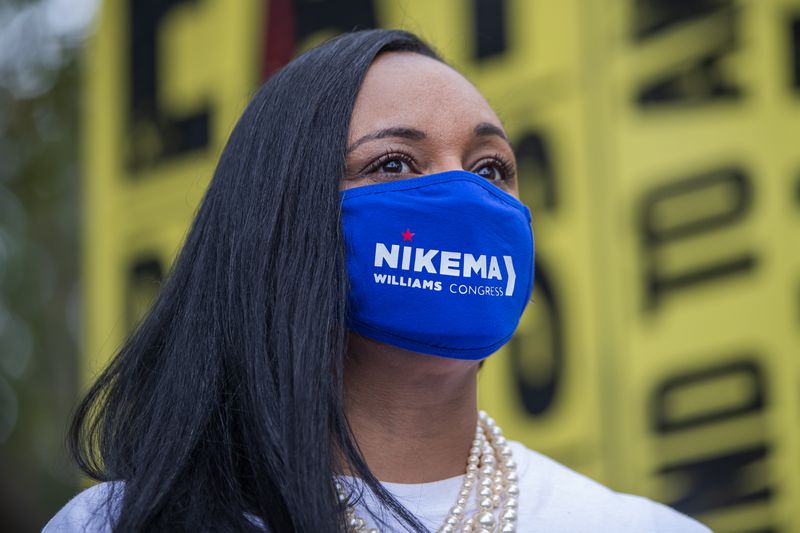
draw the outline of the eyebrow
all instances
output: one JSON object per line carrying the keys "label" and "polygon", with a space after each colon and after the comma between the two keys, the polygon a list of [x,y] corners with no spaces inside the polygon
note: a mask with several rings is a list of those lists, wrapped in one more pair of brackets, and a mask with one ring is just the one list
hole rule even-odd
{"label": "eyebrow", "polygon": [[367,134],[361,137],[347,148],[347,153],[349,153],[362,144],[368,141],[391,137],[397,137],[417,141],[424,139],[428,136],[422,131],[414,128],[406,127],[390,127]]}
{"label": "eyebrow", "polygon": [[504,131],[500,128],[490,123],[484,122],[477,125],[474,129],[474,134],[477,136],[488,136],[492,135],[500,137],[503,140],[511,147],[511,143]]}
{"label": "eyebrow", "polygon": [[[418,129],[407,127],[391,127],[372,132],[361,137],[355,141],[347,148],[346,153],[350,153],[363,143],[374,140],[391,137],[403,138],[415,141],[423,140],[427,137],[426,133]],[[495,136],[499,137],[511,146],[510,141],[502,129],[490,123],[484,122],[474,127],[474,134],[479,137],[486,136]]]}

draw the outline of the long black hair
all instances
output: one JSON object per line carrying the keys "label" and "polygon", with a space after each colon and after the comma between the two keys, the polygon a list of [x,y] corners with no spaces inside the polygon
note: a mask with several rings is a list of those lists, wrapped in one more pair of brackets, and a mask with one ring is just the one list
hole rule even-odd
{"label": "long black hair", "polygon": [[259,88],[232,132],[182,248],[153,305],[79,404],[69,432],[69,448],[83,471],[98,481],[124,480],[121,496],[115,530],[254,531],[260,519],[270,532],[343,532],[345,515],[333,487],[333,476],[342,465],[374,491],[384,506],[412,530],[425,531],[417,519],[388,494],[370,472],[354,440],[343,409],[343,367],[346,345],[346,300],[348,288],[341,227],[339,185],[345,166],[345,151],[353,104],[367,70],[378,53],[404,50],[439,59],[432,49],[409,32],[373,29],[341,35],[297,57]]}

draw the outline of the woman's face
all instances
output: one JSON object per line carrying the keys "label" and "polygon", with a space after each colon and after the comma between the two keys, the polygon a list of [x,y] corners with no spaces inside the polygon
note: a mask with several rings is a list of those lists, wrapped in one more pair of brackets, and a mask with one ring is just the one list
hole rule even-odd
{"label": "woman's face", "polygon": [[487,102],[474,86],[449,66],[420,54],[405,52],[392,52],[380,55],[370,67],[357,97],[351,120],[346,158],[346,173],[341,185],[343,189],[459,169],[476,173],[514,196],[518,196],[514,154],[498,118]]}

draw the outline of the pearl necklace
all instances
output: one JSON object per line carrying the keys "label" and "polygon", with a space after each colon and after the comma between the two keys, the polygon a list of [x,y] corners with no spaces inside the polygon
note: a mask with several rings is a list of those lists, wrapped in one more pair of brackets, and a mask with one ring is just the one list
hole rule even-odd
{"label": "pearl necklace", "polygon": [[[474,439],[469,453],[466,472],[456,503],[450,510],[444,524],[438,529],[438,533],[509,533],[516,532],[516,526],[519,488],[515,462],[512,457],[512,452],[500,428],[486,412],[480,411]],[[345,512],[348,533],[380,533],[379,529],[367,529],[365,520],[357,515],[352,507],[348,506]],[[474,488],[478,511],[470,517],[466,517],[466,507]],[[345,503],[348,498],[341,483],[336,480],[335,485],[340,503]]]}

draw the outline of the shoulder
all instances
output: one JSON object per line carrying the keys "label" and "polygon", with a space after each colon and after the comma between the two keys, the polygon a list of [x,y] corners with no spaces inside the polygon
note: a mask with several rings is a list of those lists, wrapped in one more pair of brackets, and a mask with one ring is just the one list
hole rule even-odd
{"label": "shoulder", "polygon": [[592,530],[604,528],[617,532],[698,533],[709,533],[709,529],[701,523],[666,506],[643,497],[616,492],[593,480],[517,442],[510,442],[516,460],[519,465],[520,485],[520,501],[519,505],[520,525],[529,521],[544,526],[548,532],[565,531]]}
{"label": "shoulder", "polygon": [[104,482],[93,486],[81,492],[74,497],[44,526],[43,533],[80,531],[93,532],[112,532],[113,515],[118,511],[118,505],[121,500],[123,482]]}

